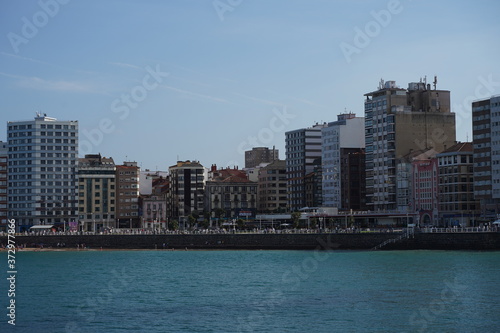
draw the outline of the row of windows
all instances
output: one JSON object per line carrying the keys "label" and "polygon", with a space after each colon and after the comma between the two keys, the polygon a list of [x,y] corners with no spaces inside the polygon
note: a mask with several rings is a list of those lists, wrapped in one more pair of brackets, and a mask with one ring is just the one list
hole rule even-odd
{"label": "row of windows", "polygon": [[[44,151],[76,151],[77,149],[76,145],[74,146],[70,146],[64,145],[62,146],[40,146],[39,150]],[[29,151],[33,150],[33,146],[21,146],[19,147],[9,147],[9,152],[24,151]],[[9,157],[11,156],[9,153]]]}
{"label": "row of windows", "polygon": [[[62,129],[69,130],[67,129],[76,130],[76,125],[71,125],[51,124],[41,124],[40,127],[42,129]],[[20,125],[9,125],[8,128],[9,131],[32,129],[32,124],[24,124]]]}

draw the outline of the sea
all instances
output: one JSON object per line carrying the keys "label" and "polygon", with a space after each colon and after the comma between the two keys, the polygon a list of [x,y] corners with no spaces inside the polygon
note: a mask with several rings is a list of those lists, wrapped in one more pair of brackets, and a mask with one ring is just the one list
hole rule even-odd
{"label": "sea", "polygon": [[[2,306],[0,332],[58,333],[110,332],[267,332],[307,332],[500,332],[500,252],[438,251],[274,251],[264,250],[242,251],[184,251],[180,250],[124,251],[75,250],[71,251],[20,251],[15,256],[16,274],[7,274],[7,251],[0,252],[3,278],[0,287]],[[15,300],[14,323],[8,307]],[[8,296],[13,285],[15,295]],[[15,276],[14,286],[8,278]]]}

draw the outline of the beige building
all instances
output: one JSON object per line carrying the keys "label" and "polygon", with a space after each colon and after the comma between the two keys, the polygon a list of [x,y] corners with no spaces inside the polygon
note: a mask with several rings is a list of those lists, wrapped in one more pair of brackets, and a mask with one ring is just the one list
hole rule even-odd
{"label": "beige building", "polygon": [[480,206],[474,195],[474,189],[473,146],[471,142],[459,142],[441,153],[437,155],[439,168],[439,204],[440,226],[459,226],[466,227],[478,225],[477,221],[480,216]]}
{"label": "beige building", "polygon": [[286,167],[286,160],[276,160],[266,166],[259,169],[258,186],[258,211],[261,213],[268,213],[287,212],[287,190]]}
{"label": "beige building", "polygon": [[279,151],[273,147],[271,150],[267,147],[255,147],[251,149],[253,150],[245,151],[245,168],[254,168],[263,163],[269,163],[275,160],[279,160]]}
{"label": "beige building", "polygon": [[83,231],[99,231],[103,228],[108,227],[112,228],[116,227],[116,194],[115,171],[115,165],[112,158],[103,157],[99,154],[91,154],[79,159],[78,168],[78,200],[79,222],[78,230]]}
{"label": "beige building", "polygon": [[450,92],[445,90],[436,90],[436,80],[433,89],[425,81],[409,83],[407,90],[397,87],[395,81],[385,81],[381,80],[378,90],[365,94],[365,135],[366,157],[366,191],[368,210],[397,210],[397,171],[398,164],[404,156],[413,151],[433,148],[438,152],[443,151],[447,145],[449,147],[455,143],[455,114],[450,112]]}
{"label": "beige building", "polygon": [[116,187],[117,185],[116,193],[117,201],[116,214],[118,221],[118,227],[123,228],[136,228],[140,227],[139,208],[139,177],[140,169],[137,165],[137,162],[124,162],[124,165],[116,165]]}

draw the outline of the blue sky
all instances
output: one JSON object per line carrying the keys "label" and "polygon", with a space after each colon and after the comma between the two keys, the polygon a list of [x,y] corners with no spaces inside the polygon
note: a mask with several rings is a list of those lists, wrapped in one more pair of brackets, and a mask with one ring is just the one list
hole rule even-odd
{"label": "blue sky", "polygon": [[[165,170],[178,160],[198,160],[206,166],[244,165],[243,151],[254,146],[277,146],[283,159],[285,131],[310,126],[316,122],[333,121],[338,114],[347,110],[363,116],[363,94],[375,90],[380,79],[393,80],[402,87],[427,76],[428,83],[438,76],[438,89],[451,90],[453,112],[457,113],[457,140],[472,139],[470,101],[487,96],[500,94],[500,19],[500,4],[497,0],[469,1],[392,0],[388,1],[337,0],[208,0],[135,1],[59,0],[23,1],[1,0],[0,5],[0,77],[1,103],[0,122],[32,119],[37,110],[62,120],[79,120],[81,152],[96,153],[113,157],[118,164],[126,159],[137,161],[143,168]],[[6,140],[4,125],[0,130],[0,140]]]}

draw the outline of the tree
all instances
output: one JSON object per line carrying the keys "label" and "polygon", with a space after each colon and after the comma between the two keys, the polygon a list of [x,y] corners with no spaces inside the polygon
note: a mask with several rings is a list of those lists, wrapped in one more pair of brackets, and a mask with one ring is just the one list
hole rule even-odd
{"label": "tree", "polygon": [[294,212],[291,214],[291,218],[293,222],[293,226],[296,230],[299,226],[299,223],[301,215],[301,213],[299,212]]}
{"label": "tree", "polygon": [[189,215],[187,219],[188,221],[189,228],[193,228],[193,226],[194,226],[196,222],[196,218],[192,215]]}
{"label": "tree", "polygon": [[179,222],[176,220],[171,220],[169,223],[169,229],[174,230],[178,230],[179,226]]}
{"label": "tree", "polygon": [[218,223],[217,227],[219,227],[220,222],[219,220],[225,216],[225,210],[221,208],[217,208],[213,210],[215,211],[214,212],[216,219],[217,217],[217,225]]}
{"label": "tree", "polygon": [[243,219],[239,218],[237,221],[238,230],[239,229],[241,230],[244,229],[245,225],[245,221]]}

